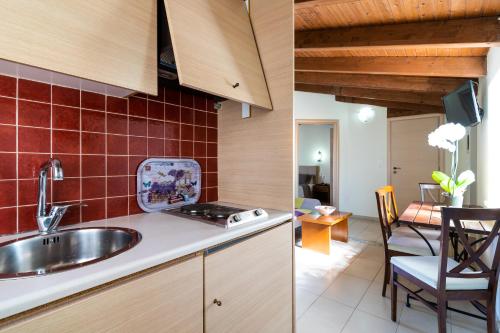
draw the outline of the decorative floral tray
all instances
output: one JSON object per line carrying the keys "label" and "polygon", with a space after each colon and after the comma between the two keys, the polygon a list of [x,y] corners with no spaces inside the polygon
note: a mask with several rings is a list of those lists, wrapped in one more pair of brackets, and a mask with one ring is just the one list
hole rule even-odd
{"label": "decorative floral tray", "polygon": [[201,170],[200,166],[196,161],[189,159],[173,159],[151,158],[144,161],[139,165],[137,173],[137,199],[139,207],[147,212],[153,212],[168,209],[172,209],[187,204],[196,203],[200,197],[201,191]]}

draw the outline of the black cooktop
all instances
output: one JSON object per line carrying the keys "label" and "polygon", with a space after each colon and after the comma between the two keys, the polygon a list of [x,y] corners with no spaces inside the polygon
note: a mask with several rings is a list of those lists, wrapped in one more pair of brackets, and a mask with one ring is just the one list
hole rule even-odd
{"label": "black cooktop", "polygon": [[242,209],[231,207],[205,203],[199,204],[193,204],[182,206],[179,211],[181,213],[187,215],[194,216],[203,217],[214,220],[222,219],[226,220],[231,214],[234,214],[245,210]]}

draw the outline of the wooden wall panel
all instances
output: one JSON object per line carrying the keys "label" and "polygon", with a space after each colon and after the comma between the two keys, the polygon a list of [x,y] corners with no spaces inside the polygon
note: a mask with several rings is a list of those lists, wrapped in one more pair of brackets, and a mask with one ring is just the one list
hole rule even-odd
{"label": "wooden wall panel", "polygon": [[252,117],[248,119],[241,119],[241,104],[230,101],[224,102],[219,115],[219,157],[218,161],[219,175],[219,200],[291,211],[293,203],[293,4],[291,0],[250,0],[250,12],[253,28],[269,88],[274,110],[270,111],[252,107]]}
{"label": "wooden wall panel", "polygon": [[0,10],[2,14],[0,22],[0,58],[49,70],[156,95],[157,91],[157,63],[156,0],[142,1],[124,0],[86,1],[69,0],[23,1],[8,0],[0,2]]}

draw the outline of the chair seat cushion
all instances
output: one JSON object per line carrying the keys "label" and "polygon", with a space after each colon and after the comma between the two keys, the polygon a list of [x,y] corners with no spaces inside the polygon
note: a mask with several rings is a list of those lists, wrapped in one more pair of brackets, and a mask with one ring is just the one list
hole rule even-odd
{"label": "chair seat cushion", "polygon": [[[410,274],[416,278],[432,287],[437,288],[437,283],[438,281],[440,256],[400,256],[391,258],[391,264]],[[463,278],[446,278],[446,290],[469,290],[488,289],[488,279],[484,278],[473,278],[469,279]],[[458,262],[448,257],[447,267],[448,271],[458,265]],[[468,272],[472,273],[473,271],[465,268],[464,273]]]}
{"label": "chair seat cushion", "polygon": [[[426,256],[433,255],[429,247],[425,241],[420,237],[410,237],[398,236],[393,234],[387,241],[388,247],[391,250],[397,251],[415,255]],[[436,255],[439,253],[440,241],[432,239],[428,240]]]}
{"label": "chair seat cushion", "polygon": [[[395,235],[407,237],[417,237],[422,238],[415,231],[410,228],[406,226],[399,226],[401,227],[394,228],[391,232]],[[436,240],[440,239],[441,234],[440,230],[427,229],[421,228],[416,229],[427,239],[430,240]]]}

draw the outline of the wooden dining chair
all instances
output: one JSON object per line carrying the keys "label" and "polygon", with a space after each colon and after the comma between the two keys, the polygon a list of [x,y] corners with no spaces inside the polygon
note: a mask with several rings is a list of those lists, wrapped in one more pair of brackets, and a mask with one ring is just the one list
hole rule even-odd
{"label": "wooden dining chair", "polygon": [[[446,333],[446,318],[448,301],[472,301],[473,305],[487,316],[487,331],[491,333],[496,332],[496,313],[495,309],[496,293],[499,274],[498,269],[500,258],[500,240],[494,245],[494,240],[499,236],[500,224],[500,209],[471,209],[442,207],[442,228],[441,251],[439,256],[401,257],[391,257],[392,276],[391,309],[391,319],[396,322],[397,293],[398,287],[403,289],[432,310],[437,311],[439,333]],[[492,223],[491,231],[481,244],[471,245],[474,241],[467,236],[460,221],[488,221]],[[448,257],[450,224],[454,225],[455,231],[469,256],[462,263]],[[437,303],[432,303],[400,282],[400,275],[418,287],[426,291],[436,298]],[[482,256],[491,247],[493,253],[491,263],[486,263]],[[486,307],[482,304],[481,300],[486,302]]]}
{"label": "wooden dining chair", "polygon": [[440,185],[435,183],[419,183],[420,195],[422,203],[423,202],[429,202],[446,203],[446,197],[443,196],[443,191]]}
{"label": "wooden dining chair", "polygon": [[397,226],[398,218],[398,212],[395,199],[394,187],[390,186],[384,186],[375,191],[380,225],[382,233],[385,261],[385,268],[382,295],[385,297],[387,285],[390,281],[390,262],[392,257],[397,256],[420,255],[433,255],[439,252],[439,235],[433,230],[424,230],[416,231],[404,226]]}

